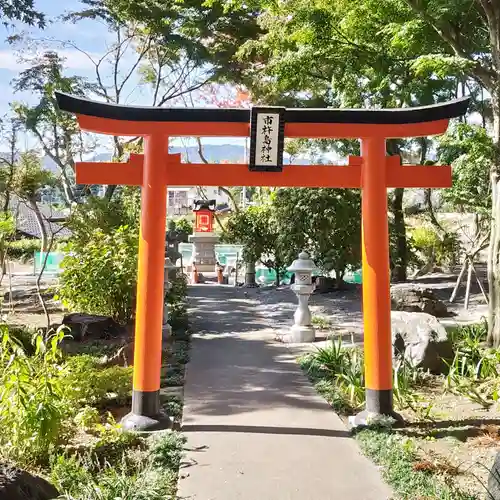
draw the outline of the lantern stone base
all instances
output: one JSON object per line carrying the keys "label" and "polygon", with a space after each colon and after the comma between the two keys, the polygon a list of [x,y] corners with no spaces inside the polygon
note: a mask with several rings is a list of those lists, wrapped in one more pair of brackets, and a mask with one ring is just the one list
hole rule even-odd
{"label": "lantern stone base", "polygon": [[286,343],[309,343],[315,341],[315,329],[310,325],[305,326],[293,325],[290,330],[288,334],[286,334],[282,337],[282,341]]}
{"label": "lantern stone base", "polygon": [[122,429],[126,431],[130,431],[140,433],[151,433],[151,432],[168,430],[173,428],[174,422],[173,418],[165,414],[161,413],[154,417],[151,417],[142,415],[138,415],[131,412],[123,417],[120,423],[121,423]]}
{"label": "lantern stone base", "polygon": [[220,238],[212,233],[208,234],[204,233],[196,233],[189,236],[189,242],[193,243],[193,249],[192,262],[196,263],[197,270],[200,272],[214,272],[216,263],[215,246]]}

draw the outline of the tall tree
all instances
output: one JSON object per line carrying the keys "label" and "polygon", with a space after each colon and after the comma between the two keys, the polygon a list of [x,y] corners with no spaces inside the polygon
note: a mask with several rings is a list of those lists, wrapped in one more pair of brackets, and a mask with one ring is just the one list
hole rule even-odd
{"label": "tall tree", "polygon": [[60,111],[55,100],[54,91],[60,91],[83,96],[93,87],[85,79],[74,76],[64,76],[64,59],[55,52],[48,51],[32,61],[32,65],[21,72],[14,82],[14,91],[29,91],[37,100],[36,104],[32,105],[21,103],[15,103],[13,107],[15,113],[26,129],[34,135],[46,155],[55,163],[61,174],[61,182],[67,205],[75,201],[73,175],[75,160],[89,150],[74,116]]}
{"label": "tall tree", "polygon": [[41,252],[47,251],[48,235],[46,223],[38,205],[38,193],[40,188],[46,185],[53,183],[53,177],[51,173],[46,170],[42,169],[41,160],[38,154],[32,150],[21,154],[14,169],[13,190],[16,195],[26,203],[28,207],[32,210],[37,222],[41,236]]}
{"label": "tall tree", "polygon": [[284,261],[291,263],[295,259],[298,252],[305,250],[311,254],[317,266],[327,272],[334,271],[337,279],[338,286],[342,285],[344,275],[348,268],[357,269],[361,261],[360,245],[361,241],[360,215],[361,203],[359,190],[321,188],[317,189],[305,188],[294,188],[292,189],[280,189],[273,193],[272,200],[273,215],[276,221],[279,237],[283,241],[282,246],[285,250],[283,254]]}
{"label": "tall tree", "polygon": [[[140,95],[142,99],[147,98],[151,106],[179,105],[181,98],[205,85],[213,77],[213,72],[196,58],[182,43],[166,43],[163,36],[138,21],[125,20],[106,2],[96,2],[92,0],[84,2],[88,8],[66,14],[62,20],[76,24],[83,19],[96,19],[106,26],[110,34],[99,51],[90,52],[85,50],[72,40],[44,39],[39,40],[55,50],[64,49],[75,50],[87,58],[93,69],[94,77],[89,77],[89,83],[86,90],[90,97],[94,96],[111,104],[124,104]],[[125,154],[130,151],[130,143],[138,143],[137,150],[141,150],[142,142],[140,138],[127,139],[113,136],[113,160],[122,161]],[[111,185],[106,188],[105,197],[110,199],[117,188]]]}
{"label": "tall tree", "polygon": [[243,253],[246,269],[245,284],[250,285],[255,284],[255,269],[254,264],[259,261],[276,272],[276,284],[280,285],[280,279],[286,259],[286,247],[279,231],[277,221],[274,215],[274,208],[268,203],[258,206],[251,206],[244,210],[232,213],[227,221],[223,238],[225,242],[231,243],[242,244],[244,248]]}
{"label": "tall tree", "polygon": [[415,64],[417,68],[428,73],[449,70],[450,61],[454,66],[459,65],[465,74],[480,84],[490,94],[493,120],[492,136],[497,149],[496,159],[493,163],[490,174],[492,193],[491,227],[488,262],[488,276],[490,297],[488,322],[489,326],[488,341],[491,345],[500,346],[500,158],[498,154],[500,143],[500,2],[493,0],[431,0],[424,2],[417,0],[406,0],[406,4],[411,8],[420,22],[415,23],[414,36],[427,36],[437,42],[433,50],[422,54]]}
{"label": "tall tree", "polygon": [[0,156],[0,195],[2,199],[2,212],[5,214],[9,213],[11,199],[13,188],[15,167],[20,155],[18,140],[21,127],[21,123],[16,117],[6,116],[0,123],[0,139],[8,145],[8,151]]}
{"label": "tall tree", "polygon": [[121,25],[137,24],[149,33],[159,36],[164,47],[174,51],[183,51],[190,60],[209,65],[214,75],[226,80],[233,79],[245,65],[234,57],[240,46],[247,40],[255,38],[260,30],[257,23],[257,17],[259,2],[252,1],[248,2],[217,0],[144,0],[140,2],[131,2],[127,0],[80,0],[86,7],[77,14],[82,18],[102,19]]}
{"label": "tall tree", "polygon": [[[238,53],[239,58],[251,61],[245,70],[247,79],[254,77],[255,81],[250,88],[260,100],[305,106],[394,107],[431,104],[455,96],[457,81],[455,77],[415,78],[412,55],[413,40],[405,40],[403,25],[414,16],[404,3],[397,1],[383,3],[367,0],[359,2],[315,0],[290,0],[267,5],[260,14],[259,21],[264,34],[257,40],[247,42]],[[398,280],[406,280],[407,247],[403,205],[403,189],[392,191],[390,207],[394,217],[393,225],[396,235],[396,257],[394,261],[393,277]],[[412,141],[390,140],[387,145],[388,154],[402,155],[412,147]],[[323,145],[340,151],[346,148],[338,141],[322,141]]]}

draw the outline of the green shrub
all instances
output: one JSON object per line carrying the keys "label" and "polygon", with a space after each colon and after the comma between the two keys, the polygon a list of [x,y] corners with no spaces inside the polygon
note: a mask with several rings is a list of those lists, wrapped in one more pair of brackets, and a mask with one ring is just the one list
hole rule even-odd
{"label": "green shrub", "polygon": [[[120,227],[125,225],[134,228],[138,227],[137,215],[135,212],[135,207],[137,202],[135,193],[137,190],[125,188],[120,190],[122,192],[113,197],[112,201],[98,197],[89,197],[85,203],[77,205],[68,221],[68,227],[72,233],[71,241],[76,242],[81,248],[93,240],[93,231],[100,231],[104,234],[108,235],[112,234]],[[131,197],[127,197],[130,192]]]}
{"label": "green shrub", "polygon": [[123,450],[122,439],[128,439],[123,432],[118,433],[110,423],[101,426],[99,411],[91,406],[104,407],[113,402],[121,404],[128,402],[131,394],[132,368],[113,367],[101,368],[91,356],[74,356],[64,361],[60,347],[65,332],[61,329],[44,340],[41,333],[34,337],[30,352],[17,337],[9,335],[7,327],[3,326],[0,331],[0,424],[3,430],[0,434],[0,456],[23,465],[47,463],[49,456],[70,440],[78,427],[96,434],[98,439],[94,441],[94,452],[101,446],[106,446],[108,456],[110,448]]}
{"label": "green shrub", "polygon": [[450,365],[450,371],[449,376],[458,374],[459,376],[469,378],[476,380],[493,377],[497,377],[499,373],[497,367],[500,362],[500,355],[496,349],[487,348],[483,342],[486,340],[488,327],[486,321],[478,324],[462,326],[455,329],[449,333],[449,337],[454,346],[455,352],[455,357]]}
{"label": "green shrub", "polygon": [[477,497],[461,491],[453,484],[457,481],[443,473],[431,473],[419,470],[415,466],[419,460],[414,443],[409,439],[404,438],[390,431],[364,430],[357,433],[356,438],[364,454],[373,459],[377,465],[381,466],[383,477],[394,490],[398,498],[405,500],[416,499],[467,500],[473,500]]}
{"label": "green shrub", "polygon": [[188,319],[186,299],[187,293],[187,279],[185,275],[177,271],[177,274],[175,278],[171,280],[171,287],[165,295],[165,299],[168,306],[168,313],[169,323],[172,327],[173,330],[177,330],[186,329],[188,326]]}
{"label": "green shrub", "polygon": [[188,241],[188,236],[192,234],[193,234],[193,222],[184,217],[180,218],[175,221],[175,230],[181,234],[183,238],[183,241]]}
{"label": "green shrub", "polygon": [[76,310],[93,314],[107,315],[122,323],[128,322],[132,317],[135,299],[138,245],[138,235],[136,231],[127,226],[121,226],[109,234],[105,234],[102,230],[88,231],[91,237],[88,241],[75,240],[67,246],[67,254],[61,263],[62,271],[59,288],[59,294],[64,306],[71,310]]}
{"label": "green shrub", "polygon": [[75,424],[80,428],[88,432],[92,430],[99,424],[101,420],[99,411],[95,408],[91,406],[85,406],[80,409],[74,418]]}
{"label": "green shrub", "polygon": [[60,490],[65,492],[59,499],[73,500],[164,500],[172,497],[175,491],[176,474],[173,472],[150,468],[145,468],[136,475],[130,475],[128,471],[107,465],[95,476],[87,472],[84,465],[77,463],[68,471],[64,470],[68,463],[64,462],[59,465],[54,475]]}
{"label": "green shrub", "polygon": [[[129,461],[126,456],[128,450],[139,447],[143,444],[143,440],[138,434],[131,432],[125,432],[120,425],[115,422],[113,417],[109,415],[107,424],[99,424],[94,427],[93,432],[97,437],[86,449],[86,455],[92,462],[94,471],[107,464],[111,465],[122,464],[127,464]],[[134,468],[134,464],[128,464],[129,468]]]}
{"label": "green shrub", "polygon": [[66,363],[67,398],[73,400],[76,405],[81,406],[87,404],[94,406],[106,406],[112,401],[118,404],[123,404],[129,401],[131,395],[133,367],[114,366],[106,368],[102,368],[98,366],[96,358],[86,355],[70,357]]}
{"label": "green shrub", "polygon": [[[163,500],[167,498],[172,498],[175,492],[177,472],[183,453],[183,445],[185,440],[176,433],[170,433],[154,437],[148,441],[149,447],[146,453],[136,455],[125,452],[122,456],[122,460],[116,462],[112,465],[107,462],[102,463],[96,472],[91,472],[96,465],[90,458],[61,456],[53,460],[51,470],[51,479],[58,489],[64,493],[61,498],[69,500],[119,500]],[[131,457],[137,457],[131,464]]]}
{"label": "green shrub", "polygon": [[65,334],[60,330],[45,341],[40,334],[35,339],[35,351],[32,356],[28,356],[20,343],[11,338],[6,327],[1,327],[2,336],[0,348],[0,366],[4,367],[0,374],[0,425],[2,429],[0,436],[0,454],[5,458],[13,460],[20,464],[41,463],[46,462],[50,453],[56,446],[65,442],[69,435],[69,428],[72,424],[70,417],[74,410],[70,402],[65,399],[65,381],[61,374],[61,353],[59,345]]}
{"label": "green shrub", "polygon": [[22,238],[24,239],[15,240],[7,242],[7,256],[9,259],[21,261],[25,263],[34,258],[34,253],[40,251],[41,247],[41,241],[38,239]]}
{"label": "green shrub", "polygon": [[487,348],[485,344],[488,328],[486,321],[478,324],[462,326],[451,331],[448,335],[454,346],[455,354],[454,359],[448,365],[448,370],[444,386],[447,391],[463,396],[485,408],[489,408],[494,402],[500,399],[500,388],[497,382],[499,373],[500,355],[497,349]]}
{"label": "green shrub", "polygon": [[181,460],[183,454],[183,447],[186,441],[185,437],[178,433],[169,433],[156,437],[152,436],[151,441],[152,444],[150,449],[151,459],[154,466],[164,469],[178,470]]}
{"label": "green shrub", "polygon": [[320,316],[316,316],[316,315],[312,317],[311,323],[316,327],[322,330],[327,330],[331,328],[332,324],[330,319],[326,317]]}
{"label": "green shrub", "polygon": [[456,264],[460,250],[460,246],[458,237],[456,233],[447,232],[443,235],[438,234],[435,228],[430,226],[421,225],[411,231],[410,238],[412,246],[428,261],[433,257],[435,265],[450,267]]}
{"label": "green shrub", "polygon": [[448,332],[448,337],[455,347],[460,347],[463,343],[468,344],[472,343],[478,346],[487,339],[488,326],[487,321],[483,320],[482,322],[475,324],[460,326],[453,329]]}
{"label": "green shrub", "polygon": [[177,420],[182,417],[183,407],[183,403],[181,399],[175,396],[168,396],[162,403],[162,407],[168,416],[172,417]]}
{"label": "green shrub", "polygon": [[[337,411],[346,412],[352,412],[364,406],[365,400],[364,356],[362,350],[355,347],[343,347],[341,338],[331,340],[330,344],[304,356],[299,361],[302,367],[316,384],[316,388],[329,402]],[[423,372],[409,363],[400,363],[394,371],[394,398],[397,404],[401,408],[411,407],[415,411],[419,411],[417,396],[413,395],[413,390],[422,380]]]}
{"label": "green shrub", "polygon": [[327,347],[319,348],[314,352],[304,356],[301,360],[301,365],[315,382],[320,382],[318,389],[337,411],[350,412],[363,406],[365,401],[365,392],[363,351],[357,348],[347,348],[342,345],[342,337],[332,341]]}
{"label": "green shrub", "polygon": [[9,325],[8,330],[10,339],[21,345],[26,355],[30,356],[34,354],[36,349],[34,341],[39,333],[40,332],[32,328],[21,326],[13,325]]}

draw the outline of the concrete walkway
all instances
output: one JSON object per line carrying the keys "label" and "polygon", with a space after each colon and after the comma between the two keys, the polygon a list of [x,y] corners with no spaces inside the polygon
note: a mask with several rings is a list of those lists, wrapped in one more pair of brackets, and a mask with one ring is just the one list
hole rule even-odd
{"label": "concrete walkway", "polygon": [[188,439],[187,462],[180,472],[178,497],[182,499],[207,500],[383,500],[391,499],[391,491],[382,481],[377,467],[361,455],[354,440],[350,438],[341,420],[314,390],[295,361],[295,357],[287,346],[275,342],[272,325],[257,312],[258,301],[252,291],[211,285],[190,286],[191,318],[195,332],[185,386],[185,400],[183,430]]}

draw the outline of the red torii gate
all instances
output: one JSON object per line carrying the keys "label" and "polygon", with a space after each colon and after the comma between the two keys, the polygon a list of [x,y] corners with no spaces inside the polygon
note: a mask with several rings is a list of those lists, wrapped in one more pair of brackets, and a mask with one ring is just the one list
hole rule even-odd
{"label": "red torii gate", "polygon": [[168,154],[168,137],[201,136],[245,137],[250,134],[250,109],[196,109],[140,107],[106,104],[56,92],[59,109],[76,114],[81,130],[110,135],[144,137],[144,154],[131,154],[127,163],[96,162],[76,162],[76,179],[79,184],[138,185],[142,187],[132,409],[123,420],[124,427],[141,430],[160,428],[167,420],[160,410],[159,399],[162,337],[164,248],[166,215],[166,187],[185,185],[267,186],[280,187],[333,187],[362,189],[362,255],[366,409],[357,419],[363,423],[367,414],[393,415],[391,319],[388,221],[387,216],[387,188],[402,187],[442,188],[451,186],[451,168],[447,166],[402,166],[398,156],[386,156],[386,139],[437,135],[445,132],[450,119],[466,114],[469,97],[436,105],[414,108],[368,110],[320,109],[280,109],[285,136],[291,138],[360,138],[362,143],[362,157],[350,157],[348,166],[316,165],[290,165],[269,169],[239,164],[181,164],[180,154]]}

